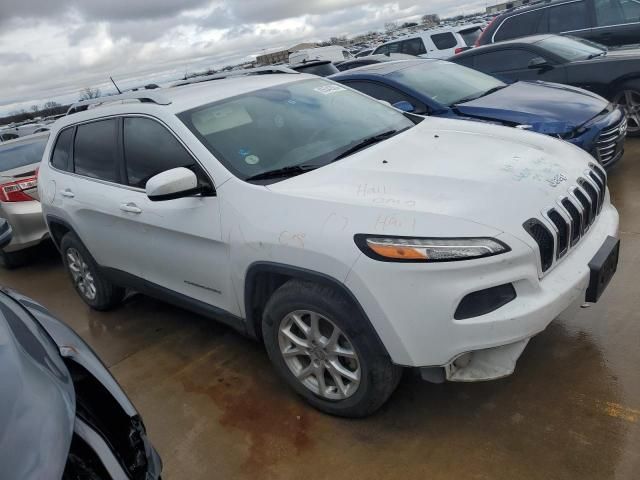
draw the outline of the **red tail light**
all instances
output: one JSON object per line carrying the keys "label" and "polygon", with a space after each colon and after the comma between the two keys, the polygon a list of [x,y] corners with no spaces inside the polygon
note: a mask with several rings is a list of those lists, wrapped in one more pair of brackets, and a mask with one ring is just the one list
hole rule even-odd
{"label": "red tail light", "polygon": [[476,41],[475,44],[476,47],[481,45],[481,42],[484,36],[490,29],[493,23],[497,20],[498,16],[495,16],[483,31]]}
{"label": "red tail light", "polygon": [[455,49],[454,54],[456,55],[466,50],[466,48],[460,47],[459,47]]}
{"label": "red tail light", "polygon": [[37,169],[36,174],[32,177],[26,177],[16,181],[0,184],[0,202],[14,202],[31,201],[35,199],[23,191],[32,189],[37,187]]}

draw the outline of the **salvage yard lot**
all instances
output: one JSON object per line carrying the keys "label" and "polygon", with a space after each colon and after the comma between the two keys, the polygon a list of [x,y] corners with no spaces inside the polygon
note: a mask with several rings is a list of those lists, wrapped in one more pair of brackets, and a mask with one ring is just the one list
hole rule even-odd
{"label": "salvage yard lot", "polygon": [[555,322],[531,341],[511,378],[491,383],[431,385],[407,372],[399,388],[378,414],[363,420],[346,420],[323,415],[297,398],[276,376],[262,347],[219,324],[147,297],[132,296],[122,308],[105,314],[89,310],[72,287],[53,248],[39,250],[33,263],[16,271],[0,271],[0,283],[36,299],[68,323],[95,349],[141,412],[153,442],[165,462],[164,477],[169,479],[252,478],[321,478],[530,479],[631,479],[640,476],[640,300],[637,277],[640,266],[640,141],[630,139],[624,160],[609,176],[612,199],[620,211],[622,248],[619,270],[599,304],[579,312],[574,320]]}

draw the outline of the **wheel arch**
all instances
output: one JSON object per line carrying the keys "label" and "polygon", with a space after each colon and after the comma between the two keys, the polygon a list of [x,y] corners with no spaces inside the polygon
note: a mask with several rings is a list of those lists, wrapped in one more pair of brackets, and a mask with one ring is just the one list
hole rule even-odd
{"label": "wheel arch", "polygon": [[77,237],[77,233],[69,223],[62,219],[58,217],[51,215],[46,215],[46,223],[50,233],[53,243],[59,251],[62,238],[69,232],[73,232]]}
{"label": "wheel arch", "polygon": [[273,293],[287,281],[295,279],[313,282],[331,287],[343,295],[349,302],[353,304],[367,324],[379,345],[388,357],[390,356],[385,346],[361,304],[346,285],[333,277],[313,270],[278,263],[261,261],[250,264],[245,277],[244,299],[247,334],[257,339],[262,339],[262,313],[267,302]]}
{"label": "wheel arch", "polygon": [[621,86],[628,82],[634,81],[638,82],[638,88],[640,92],[640,73],[634,72],[619,77],[612,82],[610,84],[607,90],[607,97],[610,101],[615,94],[619,92]]}

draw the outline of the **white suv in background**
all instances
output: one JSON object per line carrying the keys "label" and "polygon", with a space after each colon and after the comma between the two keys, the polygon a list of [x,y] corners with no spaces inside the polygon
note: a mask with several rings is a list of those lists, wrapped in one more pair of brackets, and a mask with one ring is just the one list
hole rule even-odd
{"label": "white suv in background", "polygon": [[528,341],[571,305],[596,301],[616,269],[618,214],[609,201],[605,173],[586,153],[562,141],[516,129],[471,122],[413,117],[333,82],[304,74],[262,74],[124,95],[62,119],[54,125],[40,171],[39,189],[46,221],[78,293],[93,309],[106,310],[119,304],[127,288],[149,294],[219,320],[263,341],[277,372],[301,395],[320,410],[342,416],[365,416],[380,407],[395,389],[404,366],[419,368],[425,380],[483,381],[509,375]]}
{"label": "white suv in background", "polygon": [[462,26],[437,28],[428,30],[415,34],[403,37],[397,40],[387,42],[379,46],[371,53],[372,55],[381,54],[385,55],[399,53],[428,58],[446,59],[456,54],[473,47],[476,41],[480,36],[482,32],[482,25],[466,25]]}

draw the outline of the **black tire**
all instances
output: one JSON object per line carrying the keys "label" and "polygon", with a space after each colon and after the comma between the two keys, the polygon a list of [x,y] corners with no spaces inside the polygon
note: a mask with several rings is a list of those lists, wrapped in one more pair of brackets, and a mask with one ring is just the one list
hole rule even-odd
{"label": "black tire", "polygon": [[4,268],[10,270],[17,268],[21,266],[25,263],[25,255],[23,251],[7,252],[0,250],[0,260]]}
{"label": "black tire", "polygon": [[640,137],[640,113],[638,110],[638,104],[633,110],[633,118],[630,118],[629,111],[626,106],[626,100],[624,105],[621,104],[620,97],[625,98],[625,92],[632,92],[632,97],[636,105],[640,100],[640,81],[633,81],[627,82],[617,88],[611,98],[612,101],[617,104],[623,106],[627,115],[627,123],[628,121],[627,134],[628,137]]}
{"label": "black tire", "polygon": [[[270,359],[279,375],[300,395],[309,403],[323,412],[337,416],[357,418],[371,415],[384,404],[396,388],[400,380],[403,369],[393,364],[372,328],[354,304],[337,291],[327,286],[299,280],[290,280],[279,288],[268,301],[264,312],[262,325],[263,339]],[[345,334],[357,353],[361,372],[361,379],[356,391],[347,398],[339,400],[329,400],[313,392],[297,379],[286,363],[280,350],[278,337],[280,325],[289,314],[298,310],[311,310],[330,320]]]}
{"label": "black tire", "polygon": [[[122,303],[125,293],[125,289],[115,285],[105,278],[99,267],[89,252],[75,234],[71,233],[67,233],[61,240],[60,247],[63,262],[75,289],[85,303],[95,310],[102,311],[106,311],[112,309]],[[80,255],[92,277],[96,292],[94,298],[90,298],[82,290],[79,286],[79,282],[76,282],[69,266],[70,262],[69,255],[70,249],[77,251]]]}

